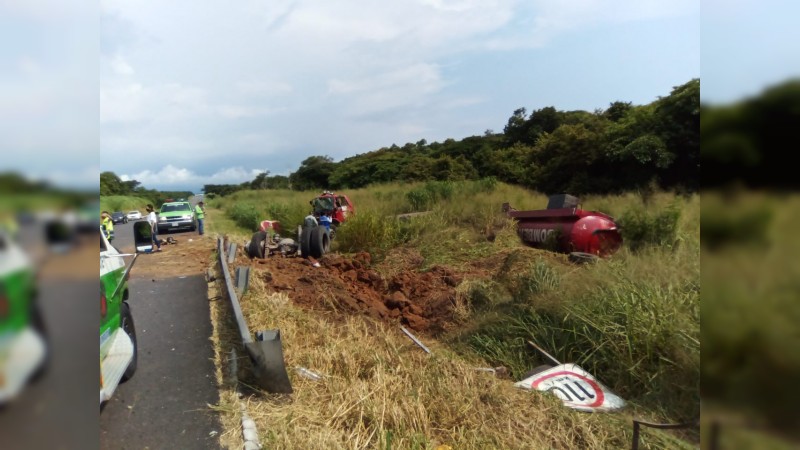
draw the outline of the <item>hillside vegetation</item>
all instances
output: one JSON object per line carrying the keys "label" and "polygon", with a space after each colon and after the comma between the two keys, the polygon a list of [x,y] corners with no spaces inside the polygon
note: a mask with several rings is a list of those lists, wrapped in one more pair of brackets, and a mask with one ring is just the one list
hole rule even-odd
{"label": "hillside vegetation", "polygon": [[121,211],[126,213],[132,210],[138,210],[144,215],[146,212],[144,207],[148,204],[153,204],[153,202],[150,198],[138,196],[129,196],[114,195],[110,196],[100,196],[100,203],[101,211],[108,211],[110,212]]}
{"label": "hillside vegetation", "polygon": [[529,111],[523,107],[514,111],[501,133],[488,129],[480,135],[429,143],[425,139],[400,145],[394,144],[336,161],[325,155],[310,156],[289,176],[261,173],[251,181],[235,185],[204,185],[205,194],[227,195],[238,190],[257,189],[355,189],[378,183],[432,181],[462,181],[493,177],[498,180],[546,193],[568,192],[579,195],[628,192],[656,186],[661,189],[695,191],[700,184],[700,80],[695,79],[676,87],[667,95],[645,105],[634,105],[630,102],[616,101],[603,110],[587,111],[566,111],[550,106]]}
{"label": "hillside vegetation", "polygon": [[[435,352],[427,357],[389,323],[359,315],[342,317],[342,311],[328,303],[329,313],[302,307],[292,293],[276,293],[257,266],[253,291],[243,300],[246,318],[252,329],[281,328],[288,367],[302,366],[330,376],[320,384],[292,374],[296,390],[290,403],[251,399],[248,408],[263,434],[261,443],[280,448],[434,448],[442,443],[460,449],[505,448],[621,448],[630,445],[630,415],[668,422],[686,421],[699,415],[700,340],[699,197],[649,191],[610,196],[584,196],[581,207],[606,212],[619,219],[627,243],[612,259],[591,265],[574,266],[562,255],[521,246],[512,223],[499,210],[504,201],[520,209],[542,209],[547,196],[489,178],[475,181],[444,181],[380,185],[344,191],[356,204],[357,215],[339,230],[333,248],[345,254],[370,252],[372,269],[387,277],[405,271],[426,272],[442,266],[459,274],[447,327],[438,332],[419,335]],[[628,401],[629,407],[620,414],[587,414],[565,409],[552,397],[511,387],[529,370],[547,361],[527,346],[526,340],[537,342],[562,361],[580,364]],[[288,235],[309,211],[308,201],[319,192],[280,191],[243,191],[209,201],[209,206],[221,213],[240,227],[235,239],[248,238],[261,219],[280,219]],[[641,448],[678,448],[684,445],[672,432],[646,431]],[[219,406],[231,421],[240,415],[231,383]],[[510,379],[496,378],[473,368],[506,366]],[[220,365],[227,347],[224,329],[217,332]],[[400,222],[394,215],[424,210],[431,213]],[[679,436],[691,442],[698,436],[690,432]],[[229,313],[219,304],[214,311],[222,317]]]}

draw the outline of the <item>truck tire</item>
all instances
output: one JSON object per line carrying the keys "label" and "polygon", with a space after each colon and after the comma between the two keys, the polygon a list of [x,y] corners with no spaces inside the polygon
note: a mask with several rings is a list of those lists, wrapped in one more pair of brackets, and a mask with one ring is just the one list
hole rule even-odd
{"label": "truck tire", "polygon": [[310,251],[311,256],[318,259],[330,251],[330,237],[326,228],[322,226],[317,226],[311,234]]}
{"label": "truck tire", "polygon": [[120,326],[124,332],[128,335],[134,346],[133,357],[122,377],[120,382],[124,382],[132,378],[137,368],[138,352],[138,345],[135,332],[135,328],[132,314],[131,313],[130,308],[127,302],[122,302],[120,307],[121,321]]}
{"label": "truck tire", "polygon": [[267,233],[263,231],[260,231],[253,234],[249,245],[247,249],[248,254],[250,258],[264,258],[264,242],[267,238]]}
{"label": "truck tire", "polygon": [[302,256],[305,257],[311,256],[311,239],[312,233],[317,227],[303,226],[302,231],[300,237],[300,248]]}

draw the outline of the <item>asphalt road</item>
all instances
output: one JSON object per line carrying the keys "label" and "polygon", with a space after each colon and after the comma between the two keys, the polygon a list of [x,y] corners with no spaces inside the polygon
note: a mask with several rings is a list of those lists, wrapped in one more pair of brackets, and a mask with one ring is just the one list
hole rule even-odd
{"label": "asphalt road", "polygon": [[100,415],[100,448],[105,449],[219,449],[218,435],[222,430],[218,418],[207,406],[218,402],[218,392],[215,380],[212,348],[209,339],[213,330],[210,323],[205,279],[201,276],[155,280],[134,278],[129,282],[130,294],[129,304],[133,313],[139,347],[137,371],[132,379],[120,385]]}
{"label": "asphalt road", "polygon": [[39,302],[48,336],[50,357],[46,370],[38,380],[29,384],[14,401],[0,411],[0,447],[11,449],[75,449],[88,450],[98,448],[98,394],[99,378],[98,365],[97,279],[44,279],[39,286]]}

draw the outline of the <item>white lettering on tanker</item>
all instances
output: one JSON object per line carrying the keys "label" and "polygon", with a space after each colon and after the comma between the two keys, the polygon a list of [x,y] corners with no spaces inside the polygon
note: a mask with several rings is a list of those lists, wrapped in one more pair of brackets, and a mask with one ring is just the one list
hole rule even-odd
{"label": "white lettering on tanker", "polygon": [[543,229],[523,228],[519,230],[520,237],[526,242],[543,243],[547,242],[556,230],[554,229]]}

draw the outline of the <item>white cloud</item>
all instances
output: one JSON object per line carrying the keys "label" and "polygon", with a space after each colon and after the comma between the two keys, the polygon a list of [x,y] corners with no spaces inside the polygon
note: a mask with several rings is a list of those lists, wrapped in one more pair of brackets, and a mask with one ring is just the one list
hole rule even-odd
{"label": "white cloud", "polygon": [[437,65],[421,63],[384,72],[347,80],[339,79],[333,79],[328,82],[328,94],[342,96],[348,96],[348,109],[354,114],[362,114],[394,109],[404,105],[418,105],[428,99],[430,95],[441,91],[445,84],[440,69]]}
{"label": "white cloud", "polygon": [[249,96],[275,96],[289,94],[293,92],[292,86],[288,83],[277,81],[241,81],[235,84],[237,89],[240,93]]}
{"label": "white cloud", "polygon": [[245,169],[241,167],[230,167],[221,169],[209,175],[201,175],[189,169],[177,167],[171,164],[169,164],[157,171],[145,170],[137,173],[120,175],[120,179],[124,181],[133,180],[139,181],[143,186],[148,187],[156,186],[161,187],[178,186],[182,187],[193,186],[200,186],[204,184],[237,184],[254,179],[263,170],[257,169]]}
{"label": "white cloud", "polygon": [[114,84],[108,83],[100,88],[100,122],[133,122],[146,120],[155,122],[190,119],[210,112],[211,108],[207,101],[207,93],[205,89],[174,83],[146,87],[137,81],[123,84]]}
{"label": "white cloud", "polygon": [[126,76],[134,74],[134,70],[123,57],[119,53],[111,59],[110,64],[112,70],[115,74]]}
{"label": "white cloud", "polygon": [[247,118],[271,114],[278,112],[285,108],[272,108],[242,105],[232,105],[228,104],[226,105],[220,105],[217,109],[222,116],[229,119],[234,119]]}

